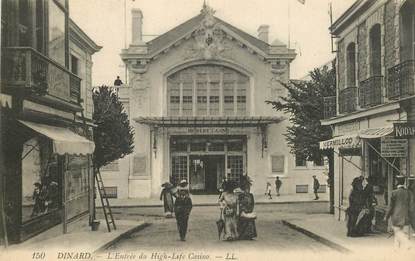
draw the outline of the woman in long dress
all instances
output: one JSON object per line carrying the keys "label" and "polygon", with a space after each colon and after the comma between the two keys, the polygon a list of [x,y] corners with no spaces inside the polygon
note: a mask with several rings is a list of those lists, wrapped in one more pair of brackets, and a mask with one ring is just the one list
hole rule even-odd
{"label": "woman in long dress", "polygon": [[349,206],[346,212],[348,217],[347,224],[347,236],[354,237],[361,236],[362,234],[357,227],[358,219],[360,213],[364,207],[363,189],[362,182],[362,177],[355,177],[352,183],[352,188],[351,192],[349,196]]}
{"label": "woman in long dress", "polygon": [[235,187],[233,182],[227,181],[224,187],[224,191],[221,195],[219,199],[219,203],[221,208],[224,221],[225,225],[224,230],[224,239],[229,241],[238,239],[237,222],[238,207],[237,202],[237,196],[233,191]]}
{"label": "woman in long dress", "polygon": [[162,185],[163,188],[160,195],[160,200],[163,200],[164,209],[164,213],[166,218],[171,218],[174,211],[173,197],[173,193],[172,191],[173,185],[168,182],[167,182]]}
{"label": "woman in long dress", "polygon": [[243,191],[238,197],[239,207],[239,217],[238,226],[239,239],[246,240],[251,240],[257,236],[254,213],[254,204],[255,204],[253,195],[250,191],[251,183],[250,179],[246,175],[241,181],[241,187]]}

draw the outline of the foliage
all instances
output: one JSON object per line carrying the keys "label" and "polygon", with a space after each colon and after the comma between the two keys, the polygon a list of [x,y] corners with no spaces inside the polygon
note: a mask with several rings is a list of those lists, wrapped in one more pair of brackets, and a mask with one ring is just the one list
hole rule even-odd
{"label": "foliage", "polygon": [[112,89],[106,86],[102,86],[94,89],[93,94],[94,111],[93,118],[95,124],[97,125],[94,129],[94,140],[95,144],[94,159],[94,164],[95,168],[99,168],[111,162],[124,157],[133,152],[134,146],[134,132],[131,126],[127,114],[124,109],[123,104],[119,101],[117,93]]}
{"label": "foliage", "polygon": [[283,97],[279,97],[279,101],[265,101],[272,105],[274,109],[290,114],[289,120],[293,124],[287,128],[287,133],[284,133],[292,154],[304,156],[307,160],[314,161],[319,161],[323,155],[321,153],[333,153],[329,151],[321,151],[319,148],[319,141],[330,139],[332,135],[331,126],[322,126],[320,122],[323,118],[324,114],[324,97],[332,96],[336,96],[336,84],[335,68],[333,63],[333,69],[328,69],[327,65],[322,68],[317,68],[310,72],[310,80],[300,81],[290,81],[288,84],[284,83],[281,84],[288,90],[288,95]]}

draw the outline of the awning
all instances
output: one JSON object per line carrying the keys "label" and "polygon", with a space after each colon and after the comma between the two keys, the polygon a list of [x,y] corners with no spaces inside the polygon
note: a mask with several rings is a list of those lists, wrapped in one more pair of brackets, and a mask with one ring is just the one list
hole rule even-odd
{"label": "awning", "polygon": [[31,122],[19,120],[19,122],[31,129],[53,141],[53,152],[60,155],[69,154],[74,154],[78,155],[80,154],[84,155],[93,153],[95,148],[95,143],[65,128],[53,126]]}
{"label": "awning", "polygon": [[225,117],[214,117],[198,116],[194,117],[192,116],[186,117],[169,116],[165,117],[141,117],[134,119],[136,122],[152,126],[163,127],[254,127],[276,123],[280,122],[285,119],[282,117],[275,117],[267,116],[269,117],[257,116],[243,116],[231,117],[233,116]]}
{"label": "awning", "polygon": [[359,148],[361,145],[361,140],[358,135],[359,134],[356,134],[352,135],[346,135],[335,137],[329,140],[319,142],[320,148],[320,150],[330,149],[347,148]]}
{"label": "awning", "polygon": [[393,126],[389,127],[385,127],[377,128],[366,129],[359,132],[359,137],[365,139],[370,139],[383,137],[388,135],[392,133],[394,130]]}
{"label": "awning", "polygon": [[326,141],[321,141],[319,145],[321,150],[329,149],[348,148],[359,148],[361,145],[361,139],[370,139],[383,137],[393,133],[393,127],[387,126],[388,127],[371,128],[362,130],[357,133],[349,135],[338,136]]}

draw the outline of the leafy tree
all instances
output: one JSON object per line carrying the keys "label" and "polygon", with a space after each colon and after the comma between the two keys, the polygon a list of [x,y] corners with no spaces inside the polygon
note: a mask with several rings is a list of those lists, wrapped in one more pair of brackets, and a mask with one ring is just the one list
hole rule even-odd
{"label": "leafy tree", "polygon": [[319,149],[319,142],[332,138],[332,131],[330,126],[322,126],[320,122],[324,117],[324,97],[336,96],[336,78],[335,68],[333,62],[333,69],[328,69],[327,65],[322,68],[317,68],[310,72],[311,80],[299,81],[291,81],[287,84],[281,83],[288,91],[288,96],[279,97],[279,101],[266,101],[266,103],[271,104],[275,110],[284,112],[290,115],[289,121],[292,123],[287,129],[285,136],[292,153],[298,156],[303,156],[308,160],[317,162],[321,160],[322,156],[326,156],[329,162],[328,181],[330,188],[330,211],[333,212],[334,196],[334,158],[332,149],[323,151]]}
{"label": "leafy tree", "polygon": [[127,113],[125,111],[123,105],[119,100],[116,92],[106,86],[102,86],[93,90],[93,101],[94,105],[93,122],[97,125],[94,129],[94,140],[95,144],[94,159],[94,168],[98,169],[107,164],[132,153],[134,148],[134,133],[133,129],[130,125]]}

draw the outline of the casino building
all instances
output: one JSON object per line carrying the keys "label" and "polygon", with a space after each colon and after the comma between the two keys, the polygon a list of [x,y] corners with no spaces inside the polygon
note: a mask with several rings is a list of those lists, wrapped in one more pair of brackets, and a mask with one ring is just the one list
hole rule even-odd
{"label": "casino building", "polygon": [[142,42],[142,29],[143,13],[138,9],[132,9],[132,42],[128,49],[121,50],[121,58],[128,67],[129,85],[119,87],[118,94],[128,113],[135,130],[135,146],[134,153],[103,168],[102,172],[108,195],[119,198],[152,197],[159,195],[161,184],[167,181],[176,183],[182,179],[189,179],[191,192],[195,194],[216,194],[224,177],[237,181],[244,175],[249,175],[253,181],[252,193],[263,194],[268,180],[273,185],[276,176],[280,176],[283,182],[282,193],[312,193],[312,174],[319,175],[321,183],[325,184],[321,167],[297,159],[290,153],[283,135],[289,122],[288,116],[277,112],[264,102],[286,94],[281,83],[289,80],[290,64],[296,56],[295,50],[289,48],[278,40],[268,43],[269,25],[259,26],[257,38],[214,16],[214,10],[205,4],[199,14],[148,42]]}

